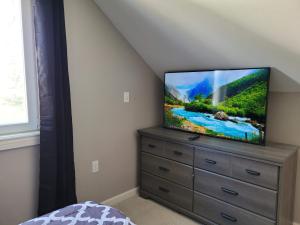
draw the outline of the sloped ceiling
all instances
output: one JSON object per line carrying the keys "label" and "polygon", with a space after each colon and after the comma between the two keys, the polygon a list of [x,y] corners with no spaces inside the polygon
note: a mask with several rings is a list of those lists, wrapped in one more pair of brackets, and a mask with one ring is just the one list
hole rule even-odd
{"label": "sloped ceiling", "polygon": [[272,67],[271,91],[280,92],[300,92],[300,0],[294,0],[277,1],[271,0],[175,0],[95,0],[102,11],[106,14],[121,33],[157,74],[162,78],[165,71],[206,69],[217,68],[234,68],[268,66]]}

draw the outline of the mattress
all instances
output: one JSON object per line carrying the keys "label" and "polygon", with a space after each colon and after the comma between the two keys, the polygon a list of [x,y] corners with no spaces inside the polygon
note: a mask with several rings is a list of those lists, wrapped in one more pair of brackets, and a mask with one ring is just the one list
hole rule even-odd
{"label": "mattress", "polygon": [[118,210],[109,206],[104,205],[100,205],[96,203],[91,201],[87,201],[82,203],[71,205],[42,216],[41,216],[20,224],[21,225],[135,225],[128,217]]}

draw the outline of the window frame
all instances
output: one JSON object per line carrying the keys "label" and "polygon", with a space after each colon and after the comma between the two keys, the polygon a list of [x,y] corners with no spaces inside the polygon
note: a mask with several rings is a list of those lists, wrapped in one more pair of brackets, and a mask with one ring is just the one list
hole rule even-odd
{"label": "window frame", "polygon": [[25,76],[27,99],[28,123],[23,123],[7,125],[0,126],[0,135],[14,134],[19,133],[26,132],[35,131],[39,129],[39,113],[38,90],[37,68],[36,55],[36,51],[34,34],[33,11],[32,4],[32,0],[18,0],[20,1],[22,24],[23,41],[25,72]]}

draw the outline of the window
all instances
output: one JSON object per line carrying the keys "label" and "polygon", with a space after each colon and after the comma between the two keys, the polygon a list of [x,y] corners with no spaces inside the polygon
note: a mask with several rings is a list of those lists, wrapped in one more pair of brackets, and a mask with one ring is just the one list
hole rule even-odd
{"label": "window", "polygon": [[38,129],[38,107],[36,70],[33,22],[31,4],[31,0],[1,0],[0,3],[0,86],[0,134],[7,134],[34,130]]}

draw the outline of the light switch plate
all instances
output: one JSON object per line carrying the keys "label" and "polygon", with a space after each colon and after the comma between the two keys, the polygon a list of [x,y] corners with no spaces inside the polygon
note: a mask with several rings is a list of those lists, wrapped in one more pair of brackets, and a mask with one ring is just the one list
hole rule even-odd
{"label": "light switch plate", "polygon": [[92,162],[92,171],[93,173],[97,173],[99,170],[99,161],[97,160],[93,161]]}
{"label": "light switch plate", "polygon": [[127,90],[127,92],[124,92],[124,103],[129,103],[130,101],[130,94]]}

